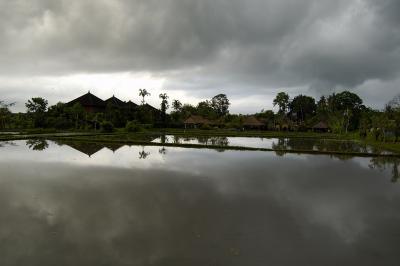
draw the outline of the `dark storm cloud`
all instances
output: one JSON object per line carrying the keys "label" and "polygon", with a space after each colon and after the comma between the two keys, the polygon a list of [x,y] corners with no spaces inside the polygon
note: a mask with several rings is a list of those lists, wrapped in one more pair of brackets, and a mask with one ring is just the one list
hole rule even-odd
{"label": "dark storm cloud", "polygon": [[391,88],[396,87],[400,68],[400,3],[395,0],[376,1],[368,0],[341,1],[315,0],[247,0],[197,0],[69,1],[4,1],[0,0],[0,75],[34,75],[66,75],[74,73],[107,73],[127,71],[136,72],[145,71],[165,76],[170,89],[189,89],[216,90],[216,86],[230,89],[234,95],[255,94],[274,88],[311,88],[311,93],[319,94],[329,89],[342,88],[354,89],[373,79],[388,84],[382,87],[390,96],[396,93]]}

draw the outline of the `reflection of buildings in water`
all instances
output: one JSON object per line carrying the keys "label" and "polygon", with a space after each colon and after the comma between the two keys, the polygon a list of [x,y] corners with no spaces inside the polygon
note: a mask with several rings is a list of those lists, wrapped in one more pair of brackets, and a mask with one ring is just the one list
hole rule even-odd
{"label": "reflection of buildings in water", "polygon": [[31,139],[26,141],[26,144],[29,148],[30,149],[37,151],[41,151],[47,149],[49,145],[47,141],[43,139]]}
{"label": "reflection of buildings in water", "polygon": [[74,142],[65,142],[67,143],[62,143],[62,145],[66,145],[76,150],[89,156],[90,157],[101,150],[105,147],[104,144],[96,143],[75,142]]}
{"label": "reflection of buildings in water", "polygon": [[123,144],[117,143],[110,143],[103,145],[114,153],[122,147],[126,145]]}
{"label": "reflection of buildings in water", "polygon": [[[65,145],[70,147],[76,150],[89,156],[90,157],[100,151],[106,148],[110,150],[114,153],[121,148],[127,145],[119,143],[89,143],[83,142],[59,141],[55,142],[59,145]],[[144,150],[146,146],[142,146],[141,145],[142,149],[139,153],[139,159],[146,159],[151,153]],[[160,148],[160,153],[166,154],[166,149],[165,148],[161,149]]]}
{"label": "reflection of buildings in water", "polygon": [[113,152],[115,152],[122,147],[126,145],[118,143],[90,143],[84,142],[64,141],[57,141],[55,142],[59,145],[65,145],[70,147],[76,150],[89,156],[90,157],[98,152],[103,149],[106,148],[112,151]]}
{"label": "reflection of buildings in water", "polygon": [[[115,142],[104,142],[106,143],[92,142],[76,141],[70,140],[54,140],[55,143],[61,146],[64,145],[68,146],[76,150],[89,156],[90,157],[98,152],[103,149],[106,148],[114,153],[124,146],[126,146],[126,144]],[[157,138],[157,136],[146,136],[146,141],[150,142]],[[146,157],[148,156],[143,156]]]}

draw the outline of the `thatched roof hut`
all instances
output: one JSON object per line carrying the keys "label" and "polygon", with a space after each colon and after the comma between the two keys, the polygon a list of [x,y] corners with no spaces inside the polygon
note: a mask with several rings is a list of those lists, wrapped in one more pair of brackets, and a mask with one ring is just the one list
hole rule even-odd
{"label": "thatched roof hut", "polygon": [[246,116],[243,121],[243,125],[244,127],[259,128],[265,126],[265,124],[259,120],[254,116]]}
{"label": "thatched roof hut", "polygon": [[200,125],[209,125],[213,123],[209,120],[201,116],[197,115],[191,115],[191,116],[187,118],[184,122],[185,125],[191,125],[195,126]]}
{"label": "thatched roof hut", "polygon": [[327,132],[329,130],[329,126],[327,125],[328,124],[322,121],[320,121],[320,122],[316,124],[311,128],[315,131],[320,131]]}
{"label": "thatched roof hut", "polygon": [[191,115],[184,121],[182,122],[185,124],[185,128],[187,126],[191,126],[195,127],[205,125],[215,125],[219,123],[211,121],[206,118],[205,118],[200,115]]}

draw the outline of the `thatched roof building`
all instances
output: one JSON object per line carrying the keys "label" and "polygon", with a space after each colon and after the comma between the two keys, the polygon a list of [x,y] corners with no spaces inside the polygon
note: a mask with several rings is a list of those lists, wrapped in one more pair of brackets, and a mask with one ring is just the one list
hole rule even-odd
{"label": "thatched roof building", "polygon": [[316,124],[312,127],[313,131],[316,131],[325,132],[329,131],[329,126],[327,125],[328,124],[322,121],[320,121],[320,122]]}
{"label": "thatched roof building", "polygon": [[88,112],[102,112],[106,109],[106,105],[105,101],[90,93],[90,90],[88,93],[81,96],[67,103],[68,106],[73,106],[78,103]]}
{"label": "thatched roof building", "polygon": [[197,115],[191,115],[191,116],[187,118],[184,122],[185,126],[188,125],[194,126],[209,125],[213,123],[209,120],[201,116]]}
{"label": "thatched roof building", "polygon": [[[104,101],[98,97],[93,94],[89,92],[67,103],[67,106],[72,106],[78,103],[88,112],[94,113],[101,112],[105,112],[108,105],[122,109],[127,109],[125,110],[133,111],[137,109],[138,105],[131,101],[125,102],[119,99],[113,95],[112,97]],[[157,114],[161,111],[148,104],[144,104],[144,109]]]}
{"label": "thatched roof building", "polygon": [[99,143],[93,143],[75,142],[60,142],[61,144],[66,145],[76,150],[89,156],[90,157],[101,150],[105,147],[103,144]]}
{"label": "thatched roof building", "polygon": [[134,110],[137,109],[138,105],[131,101],[128,101],[126,104],[126,108],[130,110]]}
{"label": "thatched roof building", "polygon": [[254,116],[248,116],[246,117],[245,117],[242,124],[244,127],[253,128],[260,128],[265,126],[265,123],[264,123],[259,120]]}
{"label": "thatched roof building", "polygon": [[108,105],[110,104],[111,105],[115,107],[122,108],[126,107],[126,103],[119,99],[113,95],[112,97],[106,100],[105,99],[105,104]]}

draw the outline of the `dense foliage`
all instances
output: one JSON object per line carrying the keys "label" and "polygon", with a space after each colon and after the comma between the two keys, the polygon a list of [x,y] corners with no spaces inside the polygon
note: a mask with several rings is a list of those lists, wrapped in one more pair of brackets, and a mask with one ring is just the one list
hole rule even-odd
{"label": "dense foliage", "polygon": [[[171,101],[172,110],[168,115],[169,101],[169,96],[164,93],[159,95],[160,101],[160,111],[145,103],[145,97],[151,95],[147,90],[141,89],[139,94],[142,98],[142,104],[133,108],[125,108],[109,103],[106,107],[104,112],[89,112],[78,103],[73,105],[61,103],[48,107],[48,100],[38,97],[28,100],[26,104],[26,113],[12,113],[9,108],[13,105],[0,100],[0,129],[23,129],[46,128],[62,130],[100,130],[110,132],[117,128],[124,128],[129,132],[136,132],[149,127],[183,127],[184,121],[191,116],[198,116],[213,122],[219,127],[242,129],[244,122],[248,116],[237,114],[229,114],[230,101],[225,94],[219,94],[208,100],[203,100],[196,105],[184,104],[176,99]],[[350,132],[358,132],[361,138],[372,136],[374,140],[379,140],[383,141],[392,140],[398,141],[400,136],[400,95],[390,100],[383,110],[374,110],[365,106],[361,98],[355,93],[348,91],[342,92],[320,97],[318,101],[311,96],[303,95],[298,95],[292,98],[285,92],[279,92],[273,101],[273,105],[278,109],[276,113],[271,110],[263,110],[253,116],[266,125],[263,129],[278,130],[305,131],[312,130],[314,125],[321,123],[325,123],[331,132],[342,134]],[[205,124],[202,128],[211,129],[210,124]]]}

